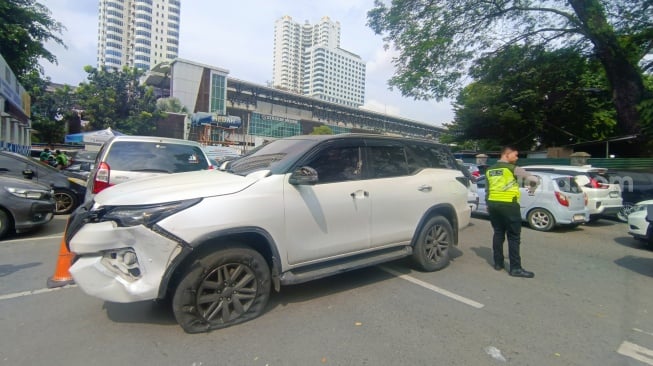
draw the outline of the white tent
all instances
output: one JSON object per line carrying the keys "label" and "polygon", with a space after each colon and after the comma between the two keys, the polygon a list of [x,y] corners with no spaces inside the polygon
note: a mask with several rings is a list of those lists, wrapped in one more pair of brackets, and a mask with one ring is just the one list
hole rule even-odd
{"label": "white tent", "polygon": [[104,130],[100,130],[86,133],[83,134],[82,139],[83,143],[87,145],[101,145],[112,137],[114,136],[123,135],[122,133],[112,130],[110,127]]}

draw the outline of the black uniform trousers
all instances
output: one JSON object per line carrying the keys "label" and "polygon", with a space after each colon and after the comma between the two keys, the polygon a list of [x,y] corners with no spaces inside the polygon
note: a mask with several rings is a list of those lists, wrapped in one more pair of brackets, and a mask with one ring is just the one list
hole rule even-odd
{"label": "black uniform trousers", "polygon": [[487,201],[489,214],[494,233],[492,242],[493,250],[494,263],[500,265],[504,265],[503,243],[507,236],[508,250],[510,265],[510,270],[521,269],[520,244],[520,238],[522,223],[519,203],[514,203]]}

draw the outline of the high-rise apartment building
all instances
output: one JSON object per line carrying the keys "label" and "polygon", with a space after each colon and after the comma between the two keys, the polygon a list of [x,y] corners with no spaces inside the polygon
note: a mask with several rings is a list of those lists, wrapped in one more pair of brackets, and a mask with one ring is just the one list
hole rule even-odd
{"label": "high-rise apartment building", "polygon": [[328,17],[324,17],[316,24],[301,24],[294,22],[290,16],[284,16],[276,21],[275,26],[274,56],[273,67],[273,83],[274,87],[309,96],[326,101],[353,107],[364,105],[365,75],[365,64],[359,56],[340,48],[340,23],[331,21]]}
{"label": "high-rise apartment building", "polygon": [[99,17],[98,52],[97,59],[99,68],[120,69],[125,66],[148,70],[153,66],[161,62],[174,60],[178,55],[180,16],[180,0],[99,0]]}

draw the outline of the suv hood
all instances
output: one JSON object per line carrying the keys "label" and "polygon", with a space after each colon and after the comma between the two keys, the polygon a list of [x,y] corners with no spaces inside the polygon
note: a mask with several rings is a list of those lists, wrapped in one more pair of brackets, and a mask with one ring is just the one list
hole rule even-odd
{"label": "suv hood", "polygon": [[242,176],[215,170],[204,170],[200,171],[164,175],[133,180],[107,188],[95,196],[94,201],[100,205],[141,205],[177,201],[196,198],[230,194],[243,190],[267,175],[262,172],[257,172],[246,176]]}

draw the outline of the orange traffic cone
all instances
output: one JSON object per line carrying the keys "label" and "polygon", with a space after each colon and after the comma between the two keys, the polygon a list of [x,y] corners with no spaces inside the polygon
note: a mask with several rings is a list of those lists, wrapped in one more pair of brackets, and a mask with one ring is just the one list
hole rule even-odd
{"label": "orange traffic cone", "polygon": [[69,269],[72,263],[72,260],[74,256],[68,249],[65,240],[65,232],[63,237],[62,237],[60,250],[58,259],[54,274],[53,276],[47,279],[47,287],[50,288],[62,287],[68,285],[75,284],[73,279],[69,272]]}

